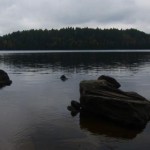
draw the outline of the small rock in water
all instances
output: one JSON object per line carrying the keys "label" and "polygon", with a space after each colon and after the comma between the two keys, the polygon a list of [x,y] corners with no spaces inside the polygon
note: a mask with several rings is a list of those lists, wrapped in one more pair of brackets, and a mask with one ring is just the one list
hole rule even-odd
{"label": "small rock in water", "polygon": [[74,100],[71,101],[71,106],[75,108],[76,110],[80,110],[81,105],[80,104],[80,103]]}
{"label": "small rock in water", "polygon": [[74,100],[71,101],[71,106],[68,106],[67,108],[70,112],[71,110],[71,115],[74,116],[76,116],[80,111],[80,107],[81,109],[80,103]]}
{"label": "small rock in water", "polygon": [[68,78],[64,75],[63,75],[59,78],[63,81],[66,81]]}
{"label": "small rock in water", "polygon": [[71,114],[73,117],[77,115],[79,112],[80,111],[71,106],[68,106],[67,108],[71,113]]}

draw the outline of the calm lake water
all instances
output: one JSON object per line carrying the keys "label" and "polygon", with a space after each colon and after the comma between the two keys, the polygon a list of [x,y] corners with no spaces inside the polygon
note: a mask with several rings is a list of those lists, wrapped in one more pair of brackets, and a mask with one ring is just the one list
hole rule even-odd
{"label": "calm lake water", "polygon": [[[20,52],[0,52],[0,68],[5,70],[9,75],[13,82],[12,85],[0,89],[0,150],[82,150],[150,150],[150,145],[149,141],[150,137],[150,123],[147,124],[146,128],[141,131],[136,131],[123,128],[111,123],[93,118],[85,118],[79,114],[73,118],[67,108],[71,100],[75,100],[79,101],[79,85],[80,81],[88,79],[97,79],[101,74],[109,75],[117,79],[122,85],[121,89],[128,91],[135,91],[149,99],[150,99],[150,52],[106,52],[100,53],[96,52],[92,53],[81,52],[83,53],[75,52],[66,53],[54,52]],[[60,77],[63,73],[69,78],[65,82],[61,81]]]}

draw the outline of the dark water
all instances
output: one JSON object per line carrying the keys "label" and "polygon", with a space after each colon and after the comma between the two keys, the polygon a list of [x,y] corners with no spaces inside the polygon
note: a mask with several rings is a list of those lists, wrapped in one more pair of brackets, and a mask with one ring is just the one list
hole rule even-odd
{"label": "dark water", "polygon": [[[122,90],[135,91],[150,99],[150,53],[148,52],[143,53],[139,52],[122,53],[116,52],[118,53],[68,53],[20,53],[0,53],[0,68],[5,70],[9,75],[14,84],[0,89],[0,150],[67,150],[65,149],[74,150],[136,150],[150,150],[150,145],[149,141],[150,137],[150,126],[149,122],[143,131],[136,131],[122,128],[114,124],[92,118],[91,117],[87,118],[79,114],[75,117],[71,116],[67,108],[71,100],[79,100],[79,84],[81,80],[88,79],[97,79],[101,74],[109,75],[116,78],[122,85]],[[59,79],[62,74],[65,74],[69,79],[64,82]]]}

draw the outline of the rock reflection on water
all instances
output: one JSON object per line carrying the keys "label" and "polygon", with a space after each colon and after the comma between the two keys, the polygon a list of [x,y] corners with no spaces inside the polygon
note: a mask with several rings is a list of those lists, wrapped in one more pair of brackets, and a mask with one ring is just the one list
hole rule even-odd
{"label": "rock reflection on water", "polygon": [[80,128],[83,130],[89,131],[91,134],[98,135],[103,135],[107,137],[110,137],[118,139],[123,139],[128,140],[133,139],[141,132],[143,131],[141,130],[135,130],[123,127],[116,124],[112,122],[104,120],[104,119],[91,116],[88,114],[89,115],[85,115],[85,113],[80,113]]}

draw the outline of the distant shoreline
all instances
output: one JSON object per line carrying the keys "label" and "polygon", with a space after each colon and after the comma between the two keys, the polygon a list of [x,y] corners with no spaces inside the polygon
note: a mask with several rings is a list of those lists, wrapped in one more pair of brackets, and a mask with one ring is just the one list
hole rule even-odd
{"label": "distant shoreline", "polygon": [[148,50],[0,50],[0,54],[7,53],[127,53],[138,52],[142,53],[140,52],[144,53],[148,52],[149,54],[150,50],[150,49]]}
{"label": "distant shoreline", "polygon": [[63,50],[83,50],[81,51],[88,50],[106,50],[104,51],[113,50],[134,50],[143,49],[147,50],[150,49],[150,34],[147,34],[141,31],[134,29],[118,30],[120,29],[102,29],[96,28],[98,29],[84,28],[63,28],[59,30],[35,30],[19,31],[8,34],[0,37],[0,50],[56,50],[54,51]]}

